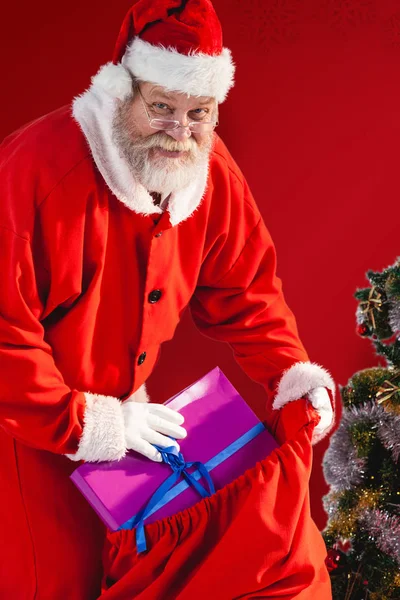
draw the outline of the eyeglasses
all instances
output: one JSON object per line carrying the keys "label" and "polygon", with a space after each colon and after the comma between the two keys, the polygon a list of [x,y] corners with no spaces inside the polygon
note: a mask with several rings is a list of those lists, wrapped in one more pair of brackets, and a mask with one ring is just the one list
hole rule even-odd
{"label": "eyeglasses", "polygon": [[149,122],[150,127],[158,130],[169,131],[177,129],[181,127],[185,128],[189,128],[191,132],[203,133],[212,131],[218,124],[218,120],[205,122],[203,121],[190,121],[187,125],[183,125],[177,120],[171,120],[159,118],[152,118],[150,115],[146,106],[145,100],[139,87],[136,89],[138,89],[143,106]]}

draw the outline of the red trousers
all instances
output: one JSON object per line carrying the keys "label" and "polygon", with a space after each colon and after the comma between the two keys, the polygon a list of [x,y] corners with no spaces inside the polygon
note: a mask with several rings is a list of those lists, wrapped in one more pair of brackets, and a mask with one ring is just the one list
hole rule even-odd
{"label": "red trousers", "polygon": [[135,535],[133,531],[122,531],[108,534],[104,551],[104,571],[101,600],[231,600],[264,598],[310,600],[330,600],[331,596],[329,576],[324,563],[326,552],[323,540],[310,515],[308,486],[312,463],[311,435],[317,418],[304,399],[283,407],[277,438],[288,440],[263,461],[211,497],[201,501],[191,508],[146,527],[147,551],[139,556],[136,552]]}

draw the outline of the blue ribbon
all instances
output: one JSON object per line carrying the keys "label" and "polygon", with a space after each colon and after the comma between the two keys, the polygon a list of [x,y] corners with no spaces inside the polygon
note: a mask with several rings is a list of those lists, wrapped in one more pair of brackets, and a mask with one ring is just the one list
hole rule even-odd
{"label": "blue ribbon", "polygon": [[[187,486],[191,486],[199,493],[202,498],[208,497],[215,493],[215,488],[209,472],[203,463],[199,462],[186,462],[182,454],[173,446],[166,448],[155,446],[162,456],[162,460],[172,468],[173,472],[158,488],[144,508],[140,510],[130,522],[132,528],[136,527],[136,538],[137,552],[140,553],[147,549],[144,527],[144,521],[158,504],[162,501],[164,497],[170,489],[178,480],[182,475],[186,481]],[[208,485],[208,491],[195,479],[193,475],[186,470],[194,466],[196,470],[197,479],[203,477]],[[121,528],[127,528],[126,525]]]}
{"label": "blue ribbon", "polygon": [[[260,422],[208,461],[204,465],[207,471],[211,471],[222,463],[265,430],[265,426]],[[164,497],[146,514],[146,519],[189,487],[189,485],[186,481],[182,481],[165,493]],[[129,529],[133,528],[137,518],[136,514],[118,528],[118,530]],[[200,479],[202,475],[199,471],[195,471],[190,474],[196,480]],[[165,451],[165,449],[160,450]]]}
{"label": "blue ribbon", "polygon": [[[210,496],[197,481],[203,477],[208,481],[210,490],[214,493],[214,486],[209,473],[210,471],[218,466],[265,430],[265,426],[260,422],[204,464],[199,462],[185,463],[183,456],[177,451],[175,447],[165,448],[156,447],[160,452],[164,461],[172,467],[174,472],[160,487],[152,497],[147,505],[138,513],[118,528],[118,530],[124,530],[138,527],[136,534],[138,552],[145,550],[146,546],[143,521],[154,513],[181,493],[191,485],[204,497]],[[185,468],[192,466],[197,466],[198,470],[191,473],[183,473],[184,469],[180,470],[183,462]],[[182,481],[174,486],[181,474],[185,477],[186,481]],[[179,465],[178,469],[173,467],[172,464]],[[142,549],[139,551],[139,542]]]}

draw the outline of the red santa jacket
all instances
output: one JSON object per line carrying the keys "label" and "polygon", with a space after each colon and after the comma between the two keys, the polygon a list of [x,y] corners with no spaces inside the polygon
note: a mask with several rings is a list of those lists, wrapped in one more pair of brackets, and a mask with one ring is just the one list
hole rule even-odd
{"label": "red santa jacket", "polygon": [[155,206],[146,190],[133,180],[112,141],[111,125],[115,101],[95,78],[90,89],[70,107],[63,108],[26,126],[6,139],[0,150],[0,274],[0,488],[8,491],[0,498],[0,509],[4,517],[0,547],[0,596],[18,599],[67,597],[72,600],[87,600],[99,593],[101,548],[105,530],[68,478],[78,460],[119,459],[125,452],[121,402],[133,394],[137,400],[147,400],[144,383],[154,367],[162,342],[171,339],[184,309],[189,306],[197,326],[207,335],[230,343],[240,366],[267,390],[266,421],[275,429],[279,407],[322,384],[333,389],[331,377],[319,366],[309,363],[297,333],[294,317],[285,303],[276,273],[275,249],[244,178],[221,140],[216,137],[208,168],[185,190],[172,196],[166,213]]}
{"label": "red santa jacket", "polygon": [[172,338],[182,312],[189,304],[196,325],[206,335],[229,343],[239,364],[251,378],[264,385],[268,395],[267,422],[273,423],[272,398],[282,374],[296,364],[296,372],[286,372],[277,404],[300,397],[318,385],[334,386],[322,368],[307,362],[307,355],[299,339],[293,315],[285,303],[275,269],[276,264],[274,246],[244,178],[221,140],[216,138],[207,175],[200,176],[189,189],[172,197],[168,211],[162,213],[142,187],[108,171],[113,162],[106,127],[93,117],[99,114],[109,128],[106,99],[99,104],[91,89],[74,105],[74,117],[66,107],[25,127],[7,139],[2,149],[1,173],[3,196],[0,208],[0,226],[2,231],[1,270],[4,285],[0,296],[0,416],[2,425],[14,438],[34,447],[87,460],[117,459],[125,453],[121,401],[139,390],[153,369],[162,343]]}

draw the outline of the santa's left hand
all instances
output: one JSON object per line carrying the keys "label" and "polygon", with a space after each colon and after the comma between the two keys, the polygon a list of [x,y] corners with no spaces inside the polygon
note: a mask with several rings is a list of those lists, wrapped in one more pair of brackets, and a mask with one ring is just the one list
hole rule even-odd
{"label": "santa's left hand", "polygon": [[320,420],[314,430],[314,435],[321,436],[331,426],[333,419],[333,411],[330,397],[326,388],[324,387],[316,387],[307,394],[309,400],[320,416]]}

